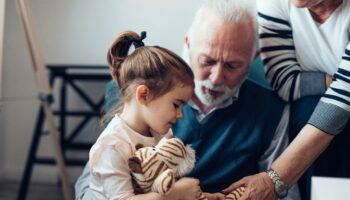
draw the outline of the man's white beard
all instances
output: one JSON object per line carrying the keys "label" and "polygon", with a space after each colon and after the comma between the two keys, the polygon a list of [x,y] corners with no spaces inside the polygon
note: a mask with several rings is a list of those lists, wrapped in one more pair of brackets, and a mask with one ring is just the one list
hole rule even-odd
{"label": "man's white beard", "polygon": [[[199,80],[195,79],[195,94],[200,101],[204,104],[211,107],[215,107],[220,105],[224,102],[230,98],[231,98],[237,93],[241,86],[244,81],[242,81],[236,86],[232,89],[224,85],[217,86],[213,85],[211,81],[207,79],[208,80]],[[222,93],[222,95],[215,97],[209,94],[204,92],[203,88],[205,88],[218,92]]]}
{"label": "man's white beard", "polygon": [[[195,94],[202,104],[212,107],[215,107],[220,105],[224,102],[230,98],[233,98],[236,94],[236,97],[238,97],[238,93],[240,88],[244,81],[245,81],[246,77],[244,77],[235,87],[231,89],[228,87],[224,85],[217,86],[213,85],[211,81],[209,79],[205,80],[197,80],[195,77]],[[182,53],[182,57],[187,64],[192,68],[190,60],[191,60],[190,52],[186,44],[185,43]],[[214,98],[212,95],[203,92],[203,87],[208,88],[208,89],[223,93],[222,95]]]}

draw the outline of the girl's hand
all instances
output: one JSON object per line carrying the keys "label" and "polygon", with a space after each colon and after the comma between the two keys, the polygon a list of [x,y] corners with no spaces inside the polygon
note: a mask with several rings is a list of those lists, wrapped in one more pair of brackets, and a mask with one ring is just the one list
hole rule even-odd
{"label": "girl's hand", "polygon": [[204,193],[204,194],[208,200],[225,200],[225,195],[221,193]]}
{"label": "girl's hand", "polygon": [[185,177],[180,179],[175,183],[175,187],[174,190],[176,190],[176,194],[179,194],[178,199],[185,200],[191,200],[198,199],[202,193],[199,185],[200,183],[201,182],[197,179]]}

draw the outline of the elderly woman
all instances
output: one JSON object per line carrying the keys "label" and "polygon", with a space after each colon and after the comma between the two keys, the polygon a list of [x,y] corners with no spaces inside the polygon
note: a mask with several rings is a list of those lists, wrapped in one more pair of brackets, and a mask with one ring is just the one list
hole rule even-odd
{"label": "elderly woman", "polygon": [[[273,89],[286,101],[291,102],[292,110],[290,129],[292,139],[299,133],[291,145],[273,165],[274,173],[268,173],[274,184],[277,196],[282,197],[287,191],[287,187],[299,178],[307,168],[328,145],[332,141],[331,145],[316,162],[315,173],[319,175],[350,177],[350,126],[348,122],[350,109],[350,0],[257,0],[261,55],[265,68],[267,77]],[[261,193],[268,188],[257,182],[258,178],[266,180],[267,173],[258,175],[250,177],[232,186],[243,185],[249,186],[247,191],[253,198],[262,199]],[[300,190],[307,189],[306,185],[301,185]],[[304,197],[308,198],[308,193]]]}

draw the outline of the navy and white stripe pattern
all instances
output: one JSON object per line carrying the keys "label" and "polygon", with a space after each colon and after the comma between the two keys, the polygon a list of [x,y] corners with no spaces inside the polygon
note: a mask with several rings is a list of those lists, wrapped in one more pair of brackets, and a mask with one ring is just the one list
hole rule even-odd
{"label": "navy and white stripe pattern", "polygon": [[333,81],[330,87],[327,91],[322,97],[322,101],[331,103],[333,102],[337,102],[334,104],[340,104],[340,106],[346,108],[347,111],[350,111],[350,43],[346,46],[345,52],[337,72],[335,73],[333,77]]}
{"label": "navy and white stripe pattern", "polygon": [[[302,70],[297,60],[293,38],[293,29],[289,18],[289,14],[282,11],[283,9],[277,10],[276,17],[269,13],[265,13],[264,10],[260,10],[258,5],[259,39],[262,59],[265,67],[266,75],[273,89],[286,101],[291,102],[305,95],[302,90],[305,85],[304,79],[307,75],[309,87],[314,87],[325,88],[325,85],[318,82],[309,82],[313,78],[324,79],[324,75],[320,72],[317,77],[313,74]],[[322,90],[325,91],[325,89],[318,90],[323,95],[313,114],[308,123],[313,125],[322,130],[333,135],[338,134],[346,124],[350,116],[350,43],[348,42],[345,50],[336,72],[333,76],[333,81],[327,91],[323,94]]]}
{"label": "navy and white stripe pattern", "polygon": [[273,89],[286,101],[292,101],[300,97],[300,92],[295,89],[296,81],[300,74],[301,70],[297,62],[295,54],[295,48],[293,42],[292,29],[290,24],[288,21],[267,15],[260,12],[258,13],[259,29],[259,37],[261,56],[265,67],[266,75]]}
{"label": "navy and white stripe pattern", "polygon": [[333,81],[332,83],[326,92],[321,99],[323,102],[332,104],[337,105],[342,108],[349,112],[350,112],[350,43],[348,43],[338,69],[337,71],[333,76]]}

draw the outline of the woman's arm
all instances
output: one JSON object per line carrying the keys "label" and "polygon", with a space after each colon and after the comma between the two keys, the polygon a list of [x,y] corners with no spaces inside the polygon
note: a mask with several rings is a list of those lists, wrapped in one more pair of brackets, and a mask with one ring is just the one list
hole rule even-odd
{"label": "woman's arm", "polygon": [[294,185],[301,176],[314,161],[327,147],[334,137],[313,126],[308,124],[304,127],[293,141],[289,146],[282,154],[272,165],[272,169],[274,169],[283,181],[289,186]]}
{"label": "woman's arm", "polygon": [[[295,139],[280,157],[273,163],[272,167],[280,176],[282,180],[289,185],[295,183],[306,170],[325,149],[336,135],[341,132],[349,121],[350,113],[350,41],[346,48],[338,69],[334,75],[333,81],[330,86],[322,97],[319,103],[316,107],[308,123],[301,131]],[[342,133],[345,134],[350,134],[350,133]]]}
{"label": "woman's arm", "polygon": [[329,134],[335,135],[341,132],[344,128],[350,116],[350,41],[347,45],[338,68],[337,72],[334,74],[332,83],[320,100],[313,113],[308,123]]}
{"label": "woman's arm", "polygon": [[[288,147],[272,165],[272,169],[276,171],[282,181],[289,187],[297,182],[300,177],[317,157],[323,152],[335,136],[330,135],[311,125],[306,125]],[[277,197],[275,194],[274,187],[270,178],[265,171],[255,175],[246,177],[233,184],[224,191],[230,191],[242,186],[245,187],[245,194],[239,199],[244,200],[254,200],[252,199],[267,200],[276,199]]]}
{"label": "woman's arm", "polygon": [[[289,186],[294,184],[319,155],[325,150],[336,134],[340,133],[348,122],[350,115],[350,44],[348,44],[341,62],[339,69],[335,75],[332,83],[325,94],[321,99],[307,125],[306,124],[294,140],[282,154],[272,165],[272,169],[274,169],[280,177],[283,182]],[[257,197],[260,199],[269,199],[274,192],[271,186],[271,181],[266,172],[251,176],[246,177],[229,187],[230,190],[234,189],[240,186],[246,186],[246,195],[241,199],[253,199]],[[269,179],[270,184],[260,184],[263,183],[267,183]]]}
{"label": "woman's arm", "polygon": [[265,67],[266,75],[272,87],[278,94],[282,98],[286,101],[291,102],[301,97],[309,95],[320,95],[324,93],[326,89],[326,74],[321,72],[307,72],[302,70],[296,58],[296,56],[291,25],[289,19],[289,9],[288,7],[289,1],[279,0],[257,0],[259,31],[259,42],[262,59]]}

